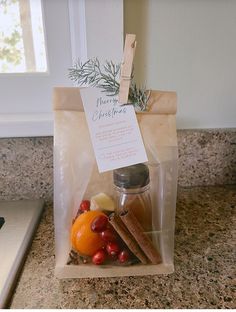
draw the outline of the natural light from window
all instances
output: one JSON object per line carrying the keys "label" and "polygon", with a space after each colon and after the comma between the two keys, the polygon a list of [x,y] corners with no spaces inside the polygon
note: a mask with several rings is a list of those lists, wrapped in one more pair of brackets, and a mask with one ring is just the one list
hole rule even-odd
{"label": "natural light from window", "polygon": [[0,73],[30,73],[47,72],[47,62],[42,15],[41,0],[0,0]]}

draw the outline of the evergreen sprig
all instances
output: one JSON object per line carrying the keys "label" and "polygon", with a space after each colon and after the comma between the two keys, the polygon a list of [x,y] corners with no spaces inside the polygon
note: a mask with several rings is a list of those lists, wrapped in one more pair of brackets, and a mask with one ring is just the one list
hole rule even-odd
{"label": "evergreen sprig", "polygon": [[137,83],[131,82],[131,85],[129,91],[129,102],[133,103],[134,106],[136,111],[145,111],[147,108],[147,103],[150,93],[151,92],[147,92],[146,88],[138,88],[136,84]]}
{"label": "evergreen sprig", "polygon": [[[69,78],[80,86],[90,86],[99,88],[109,96],[113,96],[118,95],[120,86],[119,81],[121,65],[119,64],[115,64],[111,61],[106,61],[104,65],[101,65],[98,59],[94,58],[95,59],[90,59],[83,64],[80,60],[71,68],[69,68]],[[132,71],[131,79],[131,83],[129,93],[129,97],[128,102],[133,104],[137,111],[142,111],[146,110],[148,96],[145,88],[138,88],[136,84],[133,80],[134,76]]]}

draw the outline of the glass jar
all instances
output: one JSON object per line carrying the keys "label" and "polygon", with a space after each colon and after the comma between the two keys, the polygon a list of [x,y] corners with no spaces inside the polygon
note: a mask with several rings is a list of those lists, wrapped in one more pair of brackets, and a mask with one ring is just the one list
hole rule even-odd
{"label": "glass jar", "polygon": [[137,164],[135,165],[129,166],[122,168],[117,169],[113,171],[113,175],[115,190],[116,207],[116,211],[119,213],[125,210],[131,209],[133,213],[142,226],[145,232],[149,232],[152,231],[152,209],[150,193],[149,178],[149,171],[148,167],[144,164]]}

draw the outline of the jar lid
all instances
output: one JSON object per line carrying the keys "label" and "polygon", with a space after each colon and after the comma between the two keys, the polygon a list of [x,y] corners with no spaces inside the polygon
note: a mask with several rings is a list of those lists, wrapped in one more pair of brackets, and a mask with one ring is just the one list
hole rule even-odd
{"label": "jar lid", "polygon": [[113,175],[114,183],[116,186],[128,189],[142,187],[146,186],[150,182],[149,175],[149,171],[148,166],[142,163],[134,165],[125,167],[117,169],[113,171]]}

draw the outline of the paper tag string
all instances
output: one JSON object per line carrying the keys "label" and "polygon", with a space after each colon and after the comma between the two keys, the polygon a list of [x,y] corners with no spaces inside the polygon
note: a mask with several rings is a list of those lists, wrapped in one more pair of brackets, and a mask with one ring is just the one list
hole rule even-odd
{"label": "paper tag string", "polygon": [[132,70],[134,54],[135,54],[136,44],[136,35],[134,34],[127,34],[126,36],[124,49],[123,60],[121,67],[120,86],[119,90],[118,99],[120,104],[125,104],[128,102],[129,90],[131,79]]}

